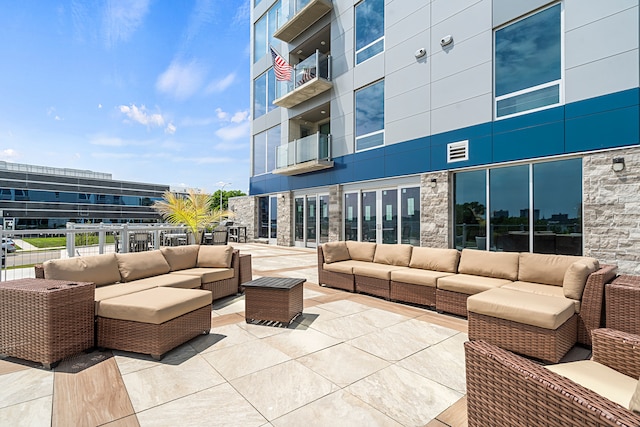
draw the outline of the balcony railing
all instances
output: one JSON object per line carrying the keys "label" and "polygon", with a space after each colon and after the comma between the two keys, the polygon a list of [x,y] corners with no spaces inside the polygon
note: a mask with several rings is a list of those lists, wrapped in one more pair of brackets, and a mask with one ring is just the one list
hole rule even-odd
{"label": "balcony railing", "polygon": [[273,103],[281,107],[287,108],[291,108],[328,90],[332,87],[331,78],[331,57],[318,51],[300,63],[294,66],[292,74],[292,80],[277,86],[276,91],[277,98]]}
{"label": "balcony railing", "polygon": [[276,158],[276,168],[272,173],[283,175],[295,175],[324,169],[333,167],[333,162],[331,159],[331,136],[323,134],[319,133],[299,139],[293,141],[285,145],[277,147]]}
{"label": "balcony railing", "polygon": [[274,37],[289,43],[331,10],[332,6],[331,0],[283,0],[281,11],[278,21],[279,28],[274,32]]}

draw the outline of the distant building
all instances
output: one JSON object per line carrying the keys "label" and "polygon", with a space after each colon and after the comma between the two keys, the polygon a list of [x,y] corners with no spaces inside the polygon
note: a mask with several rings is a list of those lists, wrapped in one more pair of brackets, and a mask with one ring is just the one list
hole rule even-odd
{"label": "distant building", "polygon": [[67,222],[86,223],[147,223],[160,221],[160,217],[152,207],[153,202],[161,199],[164,192],[168,190],[170,186],[113,180],[111,174],[82,170],[29,165],[0,161],[0,209],[2,213],[2,224],[5,228],[20,229],[31,229],[64,228]]}

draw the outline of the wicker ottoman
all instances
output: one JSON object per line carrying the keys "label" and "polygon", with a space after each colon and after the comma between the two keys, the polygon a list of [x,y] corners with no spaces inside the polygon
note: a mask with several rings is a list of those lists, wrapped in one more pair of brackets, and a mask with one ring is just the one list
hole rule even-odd
{"label": "wicker ottoman", "polygon": [[290,324],[296,316],[302,313],[303,307],[303,283],[307,280],[295,278],[262,277],[245,283],[245,317],[247,322],[258,321],[263,321]]}
{"label": "wicker ottoman", "polygon": [[573,302],[568,299],[507,289],[495,288],[471,296],[467,299],[468,317],[468,335],[470,340],[483,340],[508,350],[541,360],[557,363],[577,342],[577,316]]}
{"label": "wicker ottoman", "polygon": [[211,311],[212,293],[206,290],[159,287],[101,301],[97,315],[97,345],[101,347],[148,354],[158,360],[168,351],[201,334],[209,333],[211,326]]}

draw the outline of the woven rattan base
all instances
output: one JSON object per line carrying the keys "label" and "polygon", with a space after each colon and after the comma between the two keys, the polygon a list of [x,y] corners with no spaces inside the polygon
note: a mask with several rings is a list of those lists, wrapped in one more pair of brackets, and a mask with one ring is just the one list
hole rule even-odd
{"label": "woven rattan base", "polygon": [[412,284],[401,282],[391,281],[390,286],[390,298],[394,300],[435,307],[436,303],[436,288],[429,286]]}
{"label": "woven rattan base", "polygon": [[[245,318],[249,321],[255,320],[260,321],[269,321],[289,324],[298,314],[302,313],[303,307],[303,279],[271,278],[261,278],[272,280],[276,285],[279,280],[282,281],[301,280],[292,287],[283,287],[261,286],[258,287],[250,286],[245,287]],[[254,283],[261,279],[257,279]]]}
{"label": "woven rattan base", "polygon": [[557,363],[577,342],[577,315],[574,315],[556,330],[551,330],[516,322],[479,314],[469,311],[468,324],[468,335],[470,340],[482,340],[508,350],[541,360]]}
{"label": "woven rattan base", "polygon": [[234,278],[226,279],[202,284],[202,289],[208,290],[212,292],[213,301],[227,296],[236,294],[238,291],[238,280],[235,276]]}
{"label": "woven rattan base", "polygon": [[211,307],[208,305],[161,324],[153,324],[122,320],[98,317],[97,322],[97,345],[101,347],[153,355],[155,359],[160,359],[163,354],[176,347],[203,333],[209,333],[211,326]]}
{"label": "woven rattan base", "polygon": [[640,317],[637,312],[640,306],[640,276],[621,275],[611,283],[605,286],[606,310],[606,327],[634,334],[640,335]]}
{"label": "woven rattan base", "polygon": [[351,274],[339,273],[323,270],[319,278],[319,283],[331,287],[349,291],[354,293],[355,289],[354,276]]}
{"label": "woven rattan base", "polygon": [[356,291],[382,297],[388,299],[390,298],[390,280],[381,279],[358,275],[354,275],[355,279],[355,287]]}
{"label": "woven rattan base", "polygon": [[452,313],[461,316],[467,317],[467,299],[469,295],[462,293],[438,289],[436,291],[436,310],[440,312]]}
{"label": "woven rattan base", "polygon": [[252,280],[252,259],[250,254],[240,254],[239,259],[240,268],[239,275],[238,288],[239,292],[243,292],[245,287],[241,285]]}

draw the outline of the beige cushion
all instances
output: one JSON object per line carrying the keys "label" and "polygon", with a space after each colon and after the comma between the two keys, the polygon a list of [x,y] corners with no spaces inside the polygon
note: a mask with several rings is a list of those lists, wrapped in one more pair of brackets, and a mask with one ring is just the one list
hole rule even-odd
{"label": "beige cushion", "polygon": [[629,408],[631,410],[637,413],[640,413],[640,378],[639,380],[634,393],[630,401]]}
{"label": "beige cushion", "polygon": [[457,273],[460,256],[460,252],[455,249],[427,248],[425,247],[414,247],[412,253],[409,265],[412,268],[416,268],[444,272]]}
{"label": "beige cushion", "polygon": [[546,366],[546,368],[585,387],[625,408],[629,406],[630,401],[634,393],[638,386],[638,381],[602,364],[589,360],[578,361]]}
{"label": "beige cushion", "polygon": [[95,289],[94,302],[95,300],[95,313],[98,312],[101,301],[116,297],[158,287],[155,283],[147,282],[140,282],[136,281],[131,283],[120,283],[101,287]]}
{"label": "beige cushion", "polygon": [[491,289],[499,287],[512,282],[506,279],[502,279],[479,276],[460,274],[442,277],[437,279],[437,288],[439,289],[471,295]]}
{"label": "beige cushion", "polygon": [[202,245],[199,249],[196,266],[197,267],[229,268],[230,268],[233,254],[233,247],[229,245],[211,246],[206,246]]}
{"label": "beige cushion", "polygon": [[568,298],[580,300],[582,299],[582,295],[589,275],[599,269],[599,264],[596,260],[588,258],[576,261],[570,265],[565,274],[563,280],[563,287],[564,295]]}
{"label": "beige cushion", "polygon": [[353,274],[363,276],[375,278],[385,280],[390,280],[391,276],[391,271],[402,269],[408,269],[408,267],[398,266],[393,266],[385,264],[371,263],[361,265],[355,265],[353,268]]}
{"label": "beige cushion", "polygon": [[378,244],[376,247],[374,257],[374,262],[376,263],[399,266],[408,266],[410,261],[413,246],[406,244]]}
{"label": "beige cushion", "polygon": [[181,276],[170,274],[162,275],[139,279],[131,282],[127,282],[127,285],[136,285],[140,283],[146,283],[154,285],[154,287],[170,287],[188,289],[200,288],[201,284],[199,277],[185,275]]}
{"label": "beige cushion", "polygon": [[230,279],[234,277],[234,270],[230,268],[199,268],[197,267],[189,269],[172,272],[170,275],[181,275],[185,276],[196,277],[202,284],[207,283],[215,282],[221,280]]}
{"label": "beige cushion", "polygon": [[498,288],[489,290],[470,296],[467,300],[467,311],[475,313],[551,330],[555,330],[576,314],[572,300],[530,293]]}
{"label": "beige cushion", "polygon": [[519,254],[507,252],[493,252],[469,249],[463,249],[461,255],[458,272],[464,274],[505,279],[513,281],[517,280],[518,274],[518,264]]}
{"label": "beige cushion", "polygon": [[[537,283],[517,281],[501,286],[504,289],[511,289],[520,291],[561,298],[565,298],[564,292],[562,287]],[[574,307],[577,314],[580,312],[581,301],[572,299],[570,300],[574,303]]]}
{"label": "beige cushion", "polygon": [[181,289],[165,287],[159,287],[102,301],[99,308],[98,316],[108,318],[155,324],[160,324],[211,304],[213,295],[210,291],[194,289]]}
{"label": "beige cushion", "polygon": [[165,247],[161,248],[161,252],[169,264],[171,271],[181,270],[195,267],[196,265],[199,248],[199,245],[184,245],[186,246]]}
{"label": "beige cushion", "polygon": [[528,282],[540,283],[558,286],[563,286],[563,281],[565,273],[571,264],[578,260],[582,259],[582,257],[575,256],[528,253],[522,252],[519,256],[519,265],[518,280]]}
{"label": "beige cushion", "polygon": [[349,274],[353,274],[353,268],[355,265],[368,264],[370,263],[363,261],[350,260],[346,261],[342,261],[329,264],[323,264],[323,267],[325,270],[337,273]]}
{"label": "beige cushion", "polygon": [[346,242],[341,241],[339,242],[334,242],[326,243],[321,246],[323,251],[324,259],[325,263],[332,263],[342,261],[350,260],[350,255],[347,246]]}
{"label": "beige cushion", "polygon": [[116,259],[116,255],[112,253],[101,255],[76,257],[72,258],[51,260],[44,262],[43,266],[45,278],[50,279],[65,280],[83,282],[93,282],[97,287],[118,282],[120,281],[120,273]]}
{"label": "beige cushion", "polygon": [[413,268],[391,271],[391,280],[393,281],[417,285],[422,285],[436,288],[437,279],[443,277],[454,275],[451,273]]}
{"label": "beige cushion", "polygon": [[356,260],[362,261],[373,262],[374,255],[376,247],[376,243],[366,242],[346,241],[350,256],[351,259]]}
{"label": "beige cushion", "polygon": [[123,282],[127,282],[147,277],[155,276],[168,273],[170,269],[169,265],[159,249],[154,251],[118,254],[116,256],[121,277]]}

